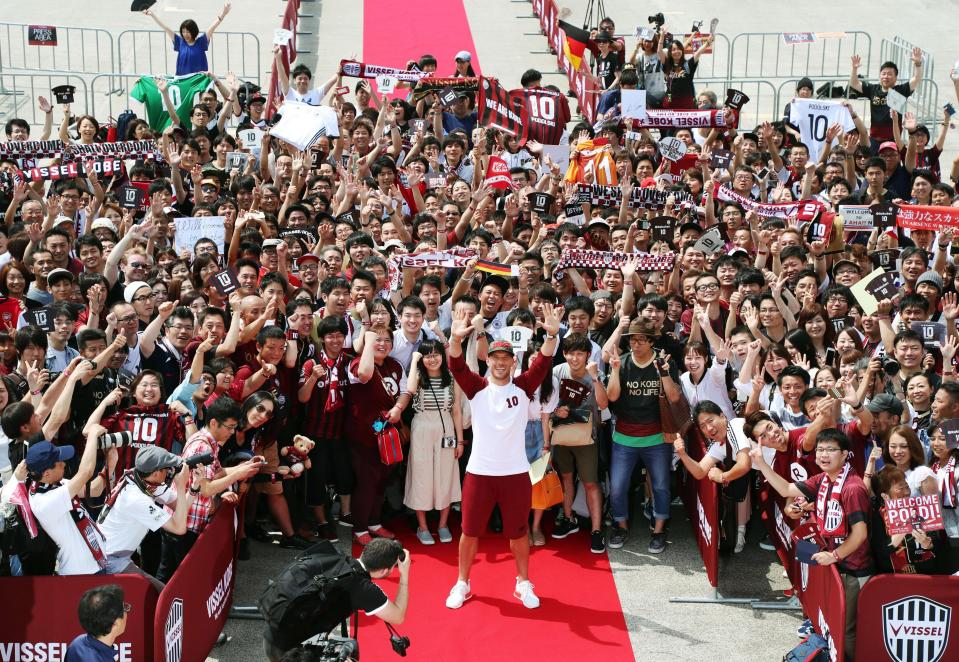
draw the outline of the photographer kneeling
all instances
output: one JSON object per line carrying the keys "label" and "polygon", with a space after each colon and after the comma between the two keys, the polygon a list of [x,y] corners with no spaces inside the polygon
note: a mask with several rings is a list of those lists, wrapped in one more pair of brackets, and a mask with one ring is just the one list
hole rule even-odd
{"label": "photographer kneeling", "polygon": [[[345,621],[361,609],[367,615],[375,615],[390,625],[401,625],[407,612],[410,554],[399,541],[376,537],[364,549],[359,559],[354,559],[337,551],[330,542],[323,541],[313,546],[285,570],[268,588],[260,600],[259,607],[267,622],[264,634],[265,653],[272,662],[276,662],[289,650],[297,647],[304,641],[319,634],[326,634],[341,625],[345,636]],[[394,603],[372,580],[387,578],[398,567],[400,576],[399,589]],[[409,641],[394,635],[393,640],[402,639],[407,646]]]}

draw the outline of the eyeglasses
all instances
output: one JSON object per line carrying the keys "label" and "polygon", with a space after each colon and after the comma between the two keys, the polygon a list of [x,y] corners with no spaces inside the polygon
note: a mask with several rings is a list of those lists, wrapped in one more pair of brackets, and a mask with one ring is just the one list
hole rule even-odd
{"label": "eyeglasses", "polygon": [[717,290],[719,287],[718,283],[709,283],[697,286],[696,285],[696,290],[701,292]]}
{"label": "eyeglasses", "polygon": [[118,318],[117,321],[118,323],[125,324],[130,323],[137,320],[137,314],[132,315],[121,318]]}
{"label": "eyeglasses", "polygon": [[171,328],[180,331],[192,332],[194,329],[194,325],[178,325],[174,324],[176,325],[171,325],[167,328]]}
{"label": "eyeglasses", "polygon": [[143,269],[147,268],[147,264],[145,263],[128,263],[128,267],[132,269]]}
{"label": "eyeglasses", "polygon": [[815,451],[817,455],[827,454],[836,452],[840,452],[842,449],[835,447],[817,447]]}
{"label": "eyeglasses", "polygon": [[151,293],[138,296],[133,298],[131,302],[140,302],[155,299],[155,294]]}
{"label": "eyeglasses", "polygon": [[238,423],[230,424],[220,423],[220,426],[232,432],[236,431],[237,427],[238,427]]}

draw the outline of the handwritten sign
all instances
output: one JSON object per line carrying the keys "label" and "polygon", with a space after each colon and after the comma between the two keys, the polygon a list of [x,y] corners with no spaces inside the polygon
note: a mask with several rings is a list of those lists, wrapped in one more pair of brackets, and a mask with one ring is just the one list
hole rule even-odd
{"label": "handwritten sign", "polygon": [[633,89],[629,90],[621,90],[621,104],[623,117],[643,120],[647,119],[647,109],[646,91]]}
{"label": "handwritten sign", "polygon": [[839,214],[843,217],[844,227],[846,231],[870,231],[873,227],[873,216],[869,206],[859,205],[840,205],[838,208]]}
{"label": "handwritten sign", "polygon": [[910,533],[916,528],[920,528],[925,531],[943,530],[944,526],[939,495],[934,494],[923,496],[887,500],[884,518],[889,535]]}
{"label": "handwritten sign", "polygon": [[675,162],[681,159],[687,153],[687,145],[681,140],[674,137],[668,137],[660,140],[658,147],[661,155],[667,160]]}
{"label": "handwritten sign", "polygon": [[178,254],[185,250],[192,254],[196,242],[201,239],[209,239],[216,242],[220,256],[224,254],[225,220],[224,216],[214,216],[210,217],[183,217],[174,219],[175,231],[175,249]]}

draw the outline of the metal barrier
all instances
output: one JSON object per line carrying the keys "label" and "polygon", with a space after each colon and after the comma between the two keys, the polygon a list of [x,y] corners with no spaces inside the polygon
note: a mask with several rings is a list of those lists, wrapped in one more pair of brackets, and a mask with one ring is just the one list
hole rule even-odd
{"label": "metal barrier", "polygon": [[[882,39],[880,43],[880,65],[885,62],[890,61],[896,64],[902,78],[909,79],[913,67],[911,59],[913,50],[916,46],[900,37],[896,36],[891,39]],[[933,53],[923,50],[924,59],[923,68],[923,76],[929,78],[934,78],[935,64]]]}
{"label": "metal barrier", "polygon": [[728,77],[732,58],[732,51],[730,39],[727,35],[717,32],[712,48],[712,53],[702,55],[696,70],[696,76],[704,78],[717,79]]}
{"label": "metal barrier", "polygon": [[740,126],[742,130],[750,130],[757,125],[765,121],[774,121],[781,117],[781,109],[778,105],[778,94],[776,88],[772,82],[759,79],[701,79],[695,78],[695,82],[697,94],[711,89],[717,96],[720,103],[724,100],[727,87],[741,91],[749,97],[749,101],[743,108],[740,114]]}
{"label": "metal barrier", "polygon": [[138,117],[146,119],[144,104],[129,97],[129,93],[141,76],[140,74],[102,74],[94,77],[89,83],[90,105],[95,116],[102,119],[115,118],[126,109],[134,110]]}
{"label": "metal barrier", "polygon": [[851,66],[851,56],[859,54],[863,61],[861,72],[868,76],[871,58],[871,35],[861,31],[818,33],[816,41],[809,44],[785,45],[781,32],[769,33],[741,33],[732,40],[729,73],[730,78],[759,78],[764,79],[802,77],[848,77]]}
{"label": "metal barrier", "polygon": [[56,26],[57,42],[55,46],[28,45],[28,24],[0,23],[0,72],[34,71],[41,70],[69,73],[81,73],[96,74],[114,70],[114,43],[112,35],[107,30],[64,26]]}
{"label": "metal barrier", "polygon": [[[54,104],[52,87],[69,84],[75,86],[75,100],[71,107],[71,113],[75,115],[92,114],[88,99],[88,85],[83,77],[73,74],[35,73],[8,73],[0,74],[0,122],[4,123],[11,118],[20,118],[35,126],[42,126],[45,120],[44,114],[39,108],[37,100],[38,96],[45,96]],[[54,105],[54,132],[62,120],[62,107]]]}
{"label": "metal barrier", "polygon": [[[155,75],[171,75],[175,72],[176,54],[165,32],[161,30],[125,30],[117,38],[117,66],[113,71],[120,74]],[[208,53],[209,69],[221,77],[231,70],[239,79],[260,84],[262,69],[259,37],[250,32],[223,32],[217,31],[210,43]]]}

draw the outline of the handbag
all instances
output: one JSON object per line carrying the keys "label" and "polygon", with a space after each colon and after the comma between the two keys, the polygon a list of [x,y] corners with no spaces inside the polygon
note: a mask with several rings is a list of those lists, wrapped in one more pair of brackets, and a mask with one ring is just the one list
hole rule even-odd
{"label": "handbag", "polygon": [[563,491],[559,475],[552,470],[544,475],[543,479],[532,486],[531,507],[538,510],[545,510],[563,501]]}
{"label": "handbag", "polygon": [[678,384],[680,391],[678,399],[674,402],[665,395],[661,381],[658,400],[660,413],[660,420],[663,432],[667,434],[673,434],[684,435],[692,424],[691,413],[688,401]]}
{"label": "handbag", "polygon": [[377,443],[381,462],[385,465],[389,466],[403,461],[402,437],[397,427],[385,420],[385,414],[384,419],[374,423],[374,429],[376,432]]}
{"label": "handbag", "polygon": [[550,421],[550,444],[562,446],[582,446],[594,444],[593,434],[592,411],[586,416],[587,420],[583,422],[564,424],[557,425],[552,417]]}

